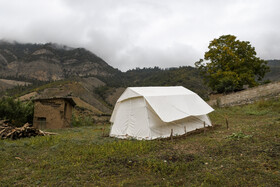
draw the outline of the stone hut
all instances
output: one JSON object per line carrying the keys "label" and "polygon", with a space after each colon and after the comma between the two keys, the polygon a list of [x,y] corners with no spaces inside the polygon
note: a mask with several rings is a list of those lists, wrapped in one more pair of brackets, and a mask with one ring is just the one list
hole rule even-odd
{"label": "stone hut", "polygon": [[71,127],[72,110],[75,105],[76,105],[73,99],[71,98],[46,98],[42,99],[37,99],[33,100],[34,102],[34,112],[33,125],[35,128],[42,129],[56,129],[68,127]]}

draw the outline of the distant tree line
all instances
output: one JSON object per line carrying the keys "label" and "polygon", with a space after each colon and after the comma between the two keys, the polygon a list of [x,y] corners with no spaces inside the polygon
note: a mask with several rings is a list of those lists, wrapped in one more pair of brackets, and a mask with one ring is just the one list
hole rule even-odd
{"label": "distant tree line", "polygon": [[109,89],[105,87],[121,87],[144,86],[183,86],[197,93],[202,97],[207,98],[209,90],[205,85],[201,76],[199,73],[198,69],[190,66],[184,66],[176,68],[170,68],[162,69],[158,67],[150,68],[136,68],[123,73],[121,72],[110,77],[97,77],[101,80],[107,85],[97,89],[97,93],[102,95]]}

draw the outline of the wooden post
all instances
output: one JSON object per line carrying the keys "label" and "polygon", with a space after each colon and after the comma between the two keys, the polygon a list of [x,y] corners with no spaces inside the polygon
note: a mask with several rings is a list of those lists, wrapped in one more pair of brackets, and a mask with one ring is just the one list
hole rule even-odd
{"label": "wooden post", "polygon": [[229,125],[227,117],[226,119],[226,125],[227,129],[229,129]]}
{"label": "wooden post", "polygon": [[173,129],[171,129],[170,139],[173,140]]}
{"label": "wooden post", "polygon": [[186,135],[186,126],[184,126],[184,131]]}
{"label": "wooden post", "polygon": [[206,125],[205,121],[203,122],[204,128],[204,135],[206,130]]}
{"label": "wooden post", "polygon": [[104,137],[105,136],[104,132],[105,128],[103,126],[102,131],[102,136]]}

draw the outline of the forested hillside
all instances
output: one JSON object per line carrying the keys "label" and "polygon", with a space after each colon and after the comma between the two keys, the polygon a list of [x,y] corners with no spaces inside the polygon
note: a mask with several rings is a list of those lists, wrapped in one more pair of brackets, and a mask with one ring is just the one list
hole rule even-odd
{"label": "forested hillside", "polygon": [[[0,82],[0,95],[17,96],[30,92],[40,86],[47,84],[46,88],[52,85],[64,85],[63,80],[70,84],[78,81],[84,88],[77,92],[74,90],[68,90],[69,93],[76,93],[75,96],[84,98],[85,101],[89,101],[92,99],[85,97],[93,94],[96,99],[101,100],[106,105],[112,107],[117,99],[126,87],[141,86],[183,86],[197,93],[206,100],[211,91],[204,83],[200,74],[197,68],[189,66],[176,67],[163,69],[159,67],[149,68],[137,68],[123,72],[112,67],[99,57],[87,50],[82,48],[73,48],[66,46],[51,43],[41,44],[28,44],[12,43],[0,41],[0,76],[5,82]],[[267,83],[267,80],[274,81],[280,80],[280,60],[269,60],[268,64],[270,71],[265,77],[263,81]],[[32,85],[25,86],[5,84],[8,80],[20,80]],[[48,83],[59,80],[63,81],[56,84],[48,84]],[[62,88],[58,95],[63,95],[64,93]],[[99,84],[101,79],[103,83]],[[71,89],[76,86],[70,86]],[[102,111],[102,107],[98,108]]]}
{"label": "forested hillside", "polygon": [[[120,87],[145,86],[183,86],[197,93],[205,99],[206,99],[211,91],[204,83],[200,74],[199,73],[198,69],[190,66],[181,66],[183,67],[178,67],[162,69],[158,67],[150,68],[141,68],[143,69],[138,68],[130,70],[122,73],[118,73],[111,77],[99,77],[102,81],[106,83],[106,86],[100,87],[98,91],[101,95],[108,91],[111,92],[109,88],[113,87],[117,88]],[[268,72],[263,80],[264,81],[268,80],[273,81],[280,81],[280,60],[269,60],[268,65],[270,68],[270,72]]]}
{"label": "forested hillside", "polygon": [[280,60],[268,60],[268,65],[270,68],[270,72],[267,73],[264,79],[265,80],[269,79],[271,81],[280,81]]}
{"label": "forested hillside", "polygon": [[[197,93],[203,97],[207,97],[209,90],[204,84],[199,72],[196,68],[188,66],[182,66],[184,67],[172,68],[162,69],[158,67],[150,68],[144,68],[142,69],[138,68],[128,71],[124,73],[119,73],[112,77],[98,77],[104,82],[105,82],[107,87],[121,87],[144,86],[183,86]],[[103,88],[99,88],[104,90],[104,92],[107,90]]]}

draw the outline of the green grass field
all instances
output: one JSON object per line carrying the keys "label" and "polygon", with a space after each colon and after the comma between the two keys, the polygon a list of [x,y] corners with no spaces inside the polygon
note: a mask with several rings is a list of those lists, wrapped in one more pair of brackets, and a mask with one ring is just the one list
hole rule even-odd
{"label": "green grass field", "polygon": [[[104,136],[103,127],[105,127],[105,134],[108,134],[110,126],[92,126],[58,130],[59,135],[52,136],[28,138],[14,141],[10,140],[0,140],[0,186],[280,186],[280,99],[261,101],[250,105],[227,108],[218,108],[209,116],[215,126],[204,131],[169,140],[140,141],[134,140],[120,140]],[[229,122],[229,130],[225,124],[225,117]]]}

